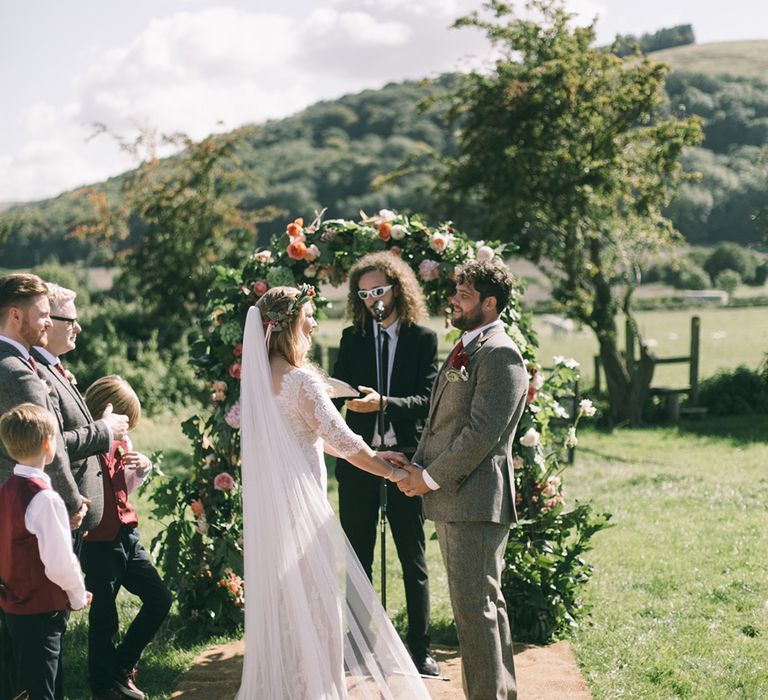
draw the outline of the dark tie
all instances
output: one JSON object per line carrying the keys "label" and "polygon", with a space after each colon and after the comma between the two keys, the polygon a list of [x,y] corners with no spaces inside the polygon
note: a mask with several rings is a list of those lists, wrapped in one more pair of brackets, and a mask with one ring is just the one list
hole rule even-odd
{"label": "dark tie", "polygon": [[54,365],[55,369],[60,373],[62,377],[66,380],[66,373],[62,363],[58,361],[58,363]]}
{"label": "dark tie", "polygon": [[459,342],[452,352],[447,361],[447,367],[451,367],[456,358],[464,349],[463,341],[461,338]]}
{"label": "dark tie", "polygon": [[[379,393],[381,397],[388,395],[389,377],[389,345],[390,337],[388,332],[380,328],[380,332],[382,336],[381,369],[382,384],[379,388]],[[385,413],[384,418],[384,434],[389,429],[389,421]],[[381,438],[383,441],[383,434]]]}
{"label": "dark tie", "polygon": [[29,355],[27,359],[32,369],[35,371],[37,370],[37,363],[32,355]]}

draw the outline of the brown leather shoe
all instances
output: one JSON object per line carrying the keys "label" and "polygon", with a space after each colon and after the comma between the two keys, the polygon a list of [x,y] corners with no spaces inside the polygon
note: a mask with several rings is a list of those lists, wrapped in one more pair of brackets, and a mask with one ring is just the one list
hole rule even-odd
{"label": "brown leather shoe", "polygon": [[136,668],[128,670],[118,669],[115,678],[115,686],[124,696],[136,700],[145,700],[145,693],[139,689],[135,684],[136,672]]}

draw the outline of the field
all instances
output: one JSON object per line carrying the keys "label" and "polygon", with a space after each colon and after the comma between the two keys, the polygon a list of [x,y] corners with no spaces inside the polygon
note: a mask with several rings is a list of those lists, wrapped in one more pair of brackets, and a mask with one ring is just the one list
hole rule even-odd
{"label": "field", "polygon": [[763,79],[768,71],[768,41],[762,40],[753,41],[723,42],[676,47],[652,53],[650,57],[655,61],[669,64],[675,70],[704,73],[710,75],[729,75]]}

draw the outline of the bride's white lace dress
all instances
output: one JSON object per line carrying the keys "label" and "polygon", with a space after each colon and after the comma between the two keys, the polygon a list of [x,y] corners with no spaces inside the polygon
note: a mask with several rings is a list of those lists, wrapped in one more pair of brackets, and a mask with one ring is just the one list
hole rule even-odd
{"label": "bride's white lace dress", "polygon": [[364,447],[363,439],[351,432],[332,403],[321,376],[309,368],[294,369],[283,377],[278,396],[274,394],[259,311],[252,307],[247,319],[243,354],[241,440],[243,490],[246,610],[245,629],[246,650],[241,686],[236,700],[336,700],[349,699],[428,700],[429,696],[401,640],[393,628],[334,515],[326,496],[327,476],[323,454],[324,443],[340,456],[349,457]]}

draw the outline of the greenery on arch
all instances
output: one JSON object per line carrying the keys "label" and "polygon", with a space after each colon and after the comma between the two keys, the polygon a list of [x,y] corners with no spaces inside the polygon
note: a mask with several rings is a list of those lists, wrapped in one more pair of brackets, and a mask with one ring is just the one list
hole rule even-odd
{"label": "greenery on arch", "polygon": [[[269,249],[253,253],[241,269],[217,267],[210,291],[205,335],[193,352],[193,359],[210,388],[210,409],[190,418],[183,426],[193,445],[193,465],[186,476],[168,478],[154,491],[155,513],[171,524],[155,539],[166,574],[176,591],[182,617],[209,633],[234,631],[242,622],[243,588],[239,421],[239,386],[244,321],[250,306],[271,287],[304,283],[342,284],[353,262],[366,253],[387,250],[407,261],[417,273],[432,313],[442,313],[454,284],[456,266],[473,257],[490,259],[510,253],[510,247],[495,242],[474,241],[447,222],[433,228],[421,219],[382,209],[375,217],[362,214],[359,221],[317,218],[306,226],[301,218],[288,224],[285,236],[274,237]],[[507,554],[508,568],[504,578],[504,592],[509,600],[518,639],[544,641],[561,633],[574,623],[579,609],[577,592],[592,572],[581,556],[593,534],[606,525],[608,515],[594,516],[586,503],[568,511],[560,473],[564,467],[560,457],[566,446],[576,444],[575,428],[561,423],[574,418],[556,401],[578,377],[576,364],[561,357],[547,374],[535,360],[536,341],[529,316],[521,307],[522,286],[517,288],[503,319],[524,355],[531,379],[527,407],[514,448],[520,522],[515,528]],[[316,301],[321,308],[326,302],[321,296]]]}

